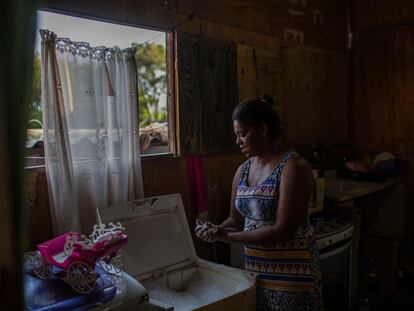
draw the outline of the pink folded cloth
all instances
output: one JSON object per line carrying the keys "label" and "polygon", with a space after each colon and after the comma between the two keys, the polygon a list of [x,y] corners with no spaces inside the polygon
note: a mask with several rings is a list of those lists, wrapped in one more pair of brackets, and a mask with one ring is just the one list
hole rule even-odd
{"label": "pink folded cloth", "polygon": [[205,215],[208,211],[206,199],[206,190],[204,174],[203,161],[202,156],[187,156],[186,159],[187,167],[188,189],[192,206],[196,207],[195,208],[195,212],[199,215],[197,216]]}

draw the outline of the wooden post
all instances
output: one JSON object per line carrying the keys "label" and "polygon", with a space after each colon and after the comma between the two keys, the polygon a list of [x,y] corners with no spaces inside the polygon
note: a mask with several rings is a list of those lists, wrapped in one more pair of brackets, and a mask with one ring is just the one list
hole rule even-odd
{"label": "wooden post", "polygon": [[26,111],[29,106],[32,89],[32,75],[34,40],[36,7],[35,1],[15,0],[3,0],[0,5],[0,11],[4,13],[0,23],[2,31],[0,37],[3,46],[0,50],[0,140],[2,144],[0,151],[0,296],[1,304],[9,310],[23,310],[22,261],[24,232],[23,227],[23,204],[24,200],[23,181],[23,161],[25,138]]}

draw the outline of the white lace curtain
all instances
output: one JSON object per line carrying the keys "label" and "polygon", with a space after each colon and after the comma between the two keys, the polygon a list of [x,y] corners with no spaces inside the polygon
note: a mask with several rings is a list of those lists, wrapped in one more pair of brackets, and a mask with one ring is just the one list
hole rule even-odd
{"label": "white lace curtain", "polygon": [[48,181],[52,220],[56,235],[72,230],[88,233],[96,221],[96,209],[103,206],[143,197],[143,191],[139,144],[139,133],[137,83],[137,73],[134,53],[134,49],[115,49],[103,47],[91,47],[85,42],[73,42],[65,38],[59,38],[52,32],[41,29],[42,43],[42,95],[46,166]]}

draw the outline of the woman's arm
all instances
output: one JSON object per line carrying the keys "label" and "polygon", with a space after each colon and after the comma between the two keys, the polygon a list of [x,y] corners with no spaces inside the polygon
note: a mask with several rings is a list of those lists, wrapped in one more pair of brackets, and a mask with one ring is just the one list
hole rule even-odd
{"label": "woman's arm", "polygon": [[238,185],[240,178],[242,165],[240,165],[233,178],[231,196],[229,217],[219,225],[214,225],[209,222],[204,222],[198,219],[196,220],[197,225],[195,229],[195,232],[197,236],[205,241],[209,242],[213,242],[217,239],[216,235],[218,231],[233,232],[238,232],[244,229],[244,219],[242,215],[237,211],[235,204],[235,200],[237,192]]}
{"label": "woman's arm", "polygon": [[276,221],[274,225],[261,228],[256,230],[237,232],[227,232],[218,228],[216,236],[220,240],[228,242],[248,244],[252,245],[259,244],[273,244],[288,241],[292,239],[299,226],[302,224],[308,208],[308,202],[314,186],[314,182],[311,170],[305,159],[297,158],[289,161],[282,173],[279,194],[279,198]]}

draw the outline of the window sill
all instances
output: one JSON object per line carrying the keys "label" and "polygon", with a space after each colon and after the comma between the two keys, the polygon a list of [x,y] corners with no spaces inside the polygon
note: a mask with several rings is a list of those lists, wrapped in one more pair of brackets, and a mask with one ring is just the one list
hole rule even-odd
{"label": "window sill", "polygon": [[161,153],[145,154],[141,155],[141,159],[143,160],[147,160],[157,158],[170,158],[177,157],[171,152],[164,152],[166,153]]}
{"label": "window sill", "polygon": [[149,158],[158,157],[169,157],[174,155],[172,151],[171,153],[170,146],[167,144],[153,144],[146,150],[145,151],[141,151],[141,158],[146,158],[151,157]]}
{"label": "window sill", "polygon": [[27,153],[28,153],[24,159],[24,170],[37,171],[45,171],[45,158],[43,154],[43,148],[37,148],[35,149],[29,149]]}
{"label": "window sill", "polygon": [[[43,146],[37,146],[39,147],[26,148],[26,155],[24,161],[24,170],[32,172],[46,172],[46,166]],[[140,157],[142,161],[155,159],[160,158],[172,158],[178,156],[171,152],[168,145],[163,145],[155,144],[151,146],[145,151],[141,153]]]}
{"label": "window sill", "polygon": [[37,172],[42,173],[46,172],[46,166],[44,165],[41,165],[37,166],[26,166],[24,167],[24,171],[31,172]]}

